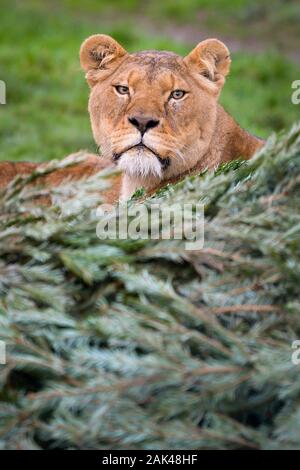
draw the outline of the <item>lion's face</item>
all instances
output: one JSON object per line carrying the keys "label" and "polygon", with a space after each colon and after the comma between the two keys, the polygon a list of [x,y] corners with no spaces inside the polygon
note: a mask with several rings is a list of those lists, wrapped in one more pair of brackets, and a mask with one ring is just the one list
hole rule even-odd
{"label": "lion's face", "polygon": [[113,159],[126,174],[136,178],[152,180],[153,183],[176,176],[194,167],[207,150],[215,127],[218,97],[229,69],[230,60],[228,50],[221,42],[214,40],[203,41],[185,59],[171,52],[146,51],[129,55],[113,38],[102,35],[96,35],[86,39],[81,48],[81,62],[91,89],[89,109],[94,137],[104,156]]}

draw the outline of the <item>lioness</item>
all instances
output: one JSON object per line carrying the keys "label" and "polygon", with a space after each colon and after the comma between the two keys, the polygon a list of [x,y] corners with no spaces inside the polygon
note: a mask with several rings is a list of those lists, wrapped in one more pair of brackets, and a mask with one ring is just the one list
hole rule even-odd
{"label": "lioness", "polygon": [[[107,194],[107,202],[113,202],[119,198],[128,199],[138,187],[144,186],[150,192],[170,181],[175,181],[190,173],[195,173],[207,168],[214,168],[220,163],[239,158],[248,159],[263,145],[264,141],[251,135],[237,124],[218,103],[219,96],[230,68],[230,54],[226,46],[218,39],[209,39],[201,42],[184,58],[172,52],[158,51],[146,51],[130,54],[117,42],[109,36],[98,34],[90,37],[83,42],[80,51],[81,66],[86,73],[86,78],[91,90],[88,106],[94,138],[101,149],[102,160],[95,156],[87,156],[86,162],[76,168],[60,170],[45,177],[45,184],[50,185],[59,184],[66,177],[80,178],[98,171],[103,168],[116,164],[122,171],[121,179],[114,179],[112,188]],[[31,163],[11,163],[5,162],[0,164],[0,185],[5,185],[18,173],[28,173],[36,166]]]}

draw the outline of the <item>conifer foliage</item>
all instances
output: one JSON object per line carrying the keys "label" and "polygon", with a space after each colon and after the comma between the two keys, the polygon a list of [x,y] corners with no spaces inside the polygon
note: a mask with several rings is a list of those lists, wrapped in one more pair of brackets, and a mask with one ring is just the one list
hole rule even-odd
{"label": "conifer foliage", "polygon": [[[300,125],[285,134],[271,137],[262,151],[249,162],[229,164],[216,171],[189,178],[145,200],[147,206],[158,202],[165,207],[177,201],[195,202],[201,200],[205,205],[205,243],[202,251],[188,252],[180,240],[99,240],[95,230],[100,217],[95,210],[101,201],[100,190],[108,184],[105,174],[96,175],[84,183],[70,182],[51,191],[53,206],[47,207],[36,205],[36,198],[48,194],[47,190],[29,184],[40,174],[16,179],[0,197],[0,340],[6,342],[6,365],[0,365],[0,449],[269,449],[300,448],[300,364],[294,361],[292,343],[300,337]],[[50,163],[44,171],[50,171],[63,163]],[[74,164],[83,157],[70,157],[66,164]],[[129,204],[137,206],[141,202],[136,196]]]}

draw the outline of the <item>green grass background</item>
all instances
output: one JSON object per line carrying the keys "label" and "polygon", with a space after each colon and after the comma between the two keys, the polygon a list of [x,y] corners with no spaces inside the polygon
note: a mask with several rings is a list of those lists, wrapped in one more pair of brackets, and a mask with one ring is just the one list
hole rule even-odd
{"label": "green grass background", "polygon": [[[278,0],[274,2],[239,0],[224,1],[192,0],[139,2],[135,0],[118,0],[110,3],[97,0],[33,1],[1,0],[0,31],[0,79],[5,81],[7,88],[7,105],[0,105],[0,160],[22,160],[41,161],[61,157],[84,148],[95,151],[87,110],[88,90],[79,64],[78,53],[81,42],[89,35],[100,32],[112,35],[131,51],[148,48],[169,49],[185,55],[195,44],[173,39],[177,29],[192,27],[194,32],[199,30],[199,40],[203,39],[203,31],[224,40],[229,36],[241,44],[240,50],[232,55],[232,69],[222,94],[221,102],[243,127],[263,137],[289,126],[299,118],[300,107],[291,103],[291,82],[300,78],[299,55],[300,51],[299,30],[300,12],[296,1],[283,2]],[[171,28],[174,33],[171,38],[167,32]],[[153,34],[153,25],[160,33]],[[246,45],[251,41],[251,51]],[[293,53],[297,58],[289,58]]]}

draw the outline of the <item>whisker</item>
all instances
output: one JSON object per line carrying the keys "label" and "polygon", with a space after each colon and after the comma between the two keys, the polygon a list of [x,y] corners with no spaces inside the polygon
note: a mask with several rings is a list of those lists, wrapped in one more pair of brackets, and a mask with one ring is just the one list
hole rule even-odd
{"label": "whisker", "polygon": [[114,136],[112,139],[112,143],[113,145],[117,145],[122,142],[130,140],[132,140],[133,143],[133,145],[136,140],[136,136],[133,137],[131,134],[129,134],[125,136],[124,135],[116,138]]}
{"label": "whisker", "polygon": [[180,150],[176,150],[176,157],[180,157],[178,158],[183,162],[185,162],[184,156],[182,154]]}

